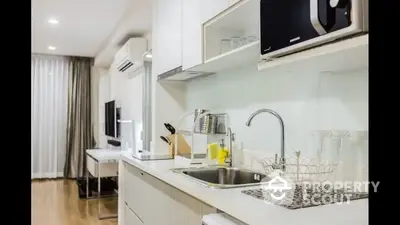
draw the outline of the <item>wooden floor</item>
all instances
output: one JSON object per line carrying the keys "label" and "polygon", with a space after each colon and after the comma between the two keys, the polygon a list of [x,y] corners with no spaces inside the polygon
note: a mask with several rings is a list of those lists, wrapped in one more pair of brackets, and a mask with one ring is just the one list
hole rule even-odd
{"label": "wooden floor", "polygon": [[[46,180],[42,181],[32,181],[32,225],[117,225],[117,219],[98,220],[97,215],[97,200],[87,200],[79,199],[77,192],[78,192],[76,182],[73,180]],[[102,215],[117,214],[117,198],[101,199],[101,209]]]}

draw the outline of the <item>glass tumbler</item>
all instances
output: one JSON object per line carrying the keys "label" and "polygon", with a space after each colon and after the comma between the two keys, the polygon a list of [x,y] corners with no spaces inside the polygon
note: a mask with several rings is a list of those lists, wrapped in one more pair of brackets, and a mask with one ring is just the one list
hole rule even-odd
{"label": "glass tumbler", "polygon": [[240,45],[241,37],[237,36],[234,36],[230,38],[231,42],[231,49],[235,49],[239,47],[240,47]]}
{"label": "glass tumbler", "polygon": [[229,39],[222,39],[220,42],[220,54],[222,54],[231,50],[231,40]]}
{"label": "glass tumbler", "polygon": [[248,36],[246,37],[247,43],[248,44],[252,43],[258,40],[258,37],[256,36]]}
{"label": "glass tumbler", "polygon": [[249,43],[248,42],[247,37],[241,37],[240,40],[240,47],[245,45]]}

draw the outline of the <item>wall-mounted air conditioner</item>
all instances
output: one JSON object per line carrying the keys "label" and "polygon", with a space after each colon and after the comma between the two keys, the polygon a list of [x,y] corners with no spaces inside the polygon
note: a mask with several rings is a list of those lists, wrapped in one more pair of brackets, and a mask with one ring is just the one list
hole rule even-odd
{"label": "wall-mounted air conditioner", "polygon": [[131,72],[136,70],[142,67],[143,63],[143,55],[147,50],[147,39],[145,38],[138,37],[136,38],[130,38],[118,51],[115,55],[114,60],[114,64],[119,72]]}

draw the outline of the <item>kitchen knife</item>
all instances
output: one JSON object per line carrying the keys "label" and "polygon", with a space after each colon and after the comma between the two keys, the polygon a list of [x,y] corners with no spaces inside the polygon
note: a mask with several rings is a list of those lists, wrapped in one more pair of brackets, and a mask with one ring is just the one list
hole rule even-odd
{"label": "kitchen knife", "polygon": [[175,134],[176,130],[175,129],[172,125],[168,123],[164,123],[164,127],[165,126],[167,130],[171,132],[171,134]]}
{"label": "kitchen knife", "polygon": [[160,136],[160,138],[168,144],[170,144],[170,142],[168,138],[163,136]]}

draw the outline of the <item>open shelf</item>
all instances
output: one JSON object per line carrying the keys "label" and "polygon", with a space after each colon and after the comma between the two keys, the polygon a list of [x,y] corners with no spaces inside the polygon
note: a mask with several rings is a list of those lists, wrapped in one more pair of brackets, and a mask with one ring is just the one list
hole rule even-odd
{"label": "open shelf", "polygon": [[[259,58],[259,51],[260,47],[259,42],[259,7],[259,0],[242,0],[231,6],[203,24],[202,40],[202,53],[203,63],[184,71],[175,71],[170,73],[173,74],[157,78],[160,80],[167,81],[176,81],[189,80],[196,77],[211,75],[225,70],[252,64],[257,65]],[[230,43],[228,48],[221,52],[221,39],[231,39],[233,37],[237,37],[241,38],[238,44]]]}
{"label": "open shelf", "polygon": [[302,71],[310,71],[323,72],[338,73],[342,72],[368,68],[368,33],[360,36],[354,37],[336,42],[327,44],[317,47],[289,55],[270,61],[261,61],[258,65],[258,69],[264,71],[264,70],[279,69],[283,68],[286,70],[293,70],[301,67]]}
{"label": "open shelf", "polygon": [[244,0],[233,5],[224,11],[209,20],[203,24],[203,59],[204,63],[224,57],[232,52],[238,52],[254,45],[259,39],[260,4],[258,0]]}
{"label": "open shelf", "polygon": [[[309,72],[319,72],[338,73],[368,68],[368,34],[332,43],[326,44],[321,46],[289,55],[270,61],[265,61],[259,62],[259,42],[245,46],[230,52],[215,57],[202,64],[191,69],[167,78],[166,80],[188,80],[197,77],[204,76],[205,71],[210,72],[208,75],[219,72],[224,70],[231,69],[245,65],[252,65],[257,66],[260,71],[266,72],[274,70],[296,71]],[[193,71],[203,71],[198,73],[188,74]]]}

